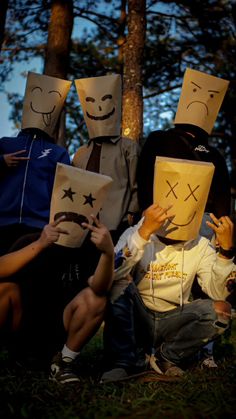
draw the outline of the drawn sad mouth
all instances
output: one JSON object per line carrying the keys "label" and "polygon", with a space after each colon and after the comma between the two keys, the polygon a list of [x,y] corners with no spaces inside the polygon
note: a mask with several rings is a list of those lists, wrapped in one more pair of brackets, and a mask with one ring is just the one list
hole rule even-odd
{"label": "drawn sad mouth", "polygon": [[175,223],[169,219],[168,220],[170,223],[171,224],[178,227],[183,227],[189,225],[193,220],[196,214],[196,211],[195,211],[190,219],[187,223],[183,224],[179,224]]}
{"label": "drawn sad mouth", "polygon": [[61,222],[72,222],[78,224],[81,228],[85,230],[87,228],[83,226],[82,225],[83,222],[89,223],[89,220],[84,215],[75,213],[73,212],[59,212],[54,215],[54,221],[55,221],[61,217],[63,216],[66,218]]}
{"label": "drawn sad mouth", "polygon": [[204,102],[200,101],[193,101],[189,103],[187,107],[187,110],[192,104],[197,103],[199,103],[202,104],[205,108],[207,116],[209,112],[208,113],[208,108],[206,104]]}
{"label": "drawn sad mouth", "polygon": [[33,106],[31,101],[30,104],[31,109],[34,113],[41,114],[43,119],[44,124],[48,127],[49,125],[50,127],[52,117],[52,113],[53,113],[55,109],[55,105],[53,108],[50,112],[45,112],[37,111]]}

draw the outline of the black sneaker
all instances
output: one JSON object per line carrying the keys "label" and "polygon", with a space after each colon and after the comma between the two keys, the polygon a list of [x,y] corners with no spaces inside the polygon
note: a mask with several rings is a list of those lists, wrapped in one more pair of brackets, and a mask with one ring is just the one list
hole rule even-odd
{"label": "black sneaker", "polygon": [[110,383],[120,381],[127,380],[138,377],[145,374],[147,372],[148,368],[148,364],[146,362],[145,364],[133,366],[126,367],[116,366],[112,369],[103,373],[100,380],[100,384]]}
{"label": "black sneaker", "polygon": [[124,368],[118,367],[117,367],[103,373],[102,378],[101,376],[100,384],[102,384],[114,382],[122,380],[128,378],[128,374],[126,370]]}
{"label": "black sneaker", "polygon": [[74,366],[74,362],[73,361],[69,362],[65,362],[62,358],[62,355],[60,351],[58,354],[56,354],[52,361],[50,368],[49,380],[53,381],[59,384],[75,383],[80,381],[79,377],[77,375],[73,370]]}

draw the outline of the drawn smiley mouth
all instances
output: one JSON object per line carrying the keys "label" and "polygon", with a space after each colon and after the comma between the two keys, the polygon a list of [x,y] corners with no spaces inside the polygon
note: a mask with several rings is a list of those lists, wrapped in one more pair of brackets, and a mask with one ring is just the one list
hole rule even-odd
{"label": "drawn smiley mouth", "polygon": [[48,127],[49,125],[50,127],[52,117],[52,113],[53,113],[55,109],[55,105],[53,108],[50,112],[44,112],[38,111],[35,109],[34,108],[32,102],[30,102],[30,105],[31,109],[34,113],[41,114],[43,119],[44,124]]}
{"label": "drawn smiley mouth", "polygon": [[87,117],[93,120],[97,121],[101,121],[105,120],[109,118],[113,115],[115,111],[115,106],[109,113],[101,116],[96,116],[89,114],[86,110],[86,113]]}
{"label": "drawn smiley mouth", "polygon": [[196,211],[195,211],[190,219],[187,223],[183,224],[179,224],[175,223],[169,219],[168,218],[169,223],[175,226],[180,227],[184,227],[189,225],[193,220],[196,214]]}
{"label": "drawn smiley mouth", "polygon": [[209,111],[208,113],[208,108],[206,104],[204,102],[200,101],[193,101],[189,103],[187,107],[187,110],[192,104],[197,103],[199,103],[203,105],[204,105],[204,106],[206,110],[206,114],[208,115]]}
{"label": "drawn smiley mouth", "polygon": [[85,223],[89,223],[89,221],[86,216],[72,212],[59,212],[54,215],[54,221],[55,221],[61,217],[63,216],[66,218],[61,222],[72,222],[78,224],[81,228],[85,230],[87,228],[83,226],[82,227],[82,223],[87,222]]}

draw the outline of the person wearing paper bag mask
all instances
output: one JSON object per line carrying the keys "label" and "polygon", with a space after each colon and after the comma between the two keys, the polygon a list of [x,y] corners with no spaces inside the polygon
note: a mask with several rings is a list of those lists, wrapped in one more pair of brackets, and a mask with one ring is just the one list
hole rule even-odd
{"label": "person wearing paper bag mask", "polygon": [[193,69],[187,68],[184,75],[182,88],[178,106],[174,121],[175,127],[166,131],[154,131],[150,133],[141,151],[137,170],[139,204],[142,211],[148,207],[153,201],[153,188],[154,165],[156,156],[165,156],[184,159],[212,162],[215,166],[215,170],[205,210],[204,220],[202,227],[201,234],[211,239],[212,231],[205,225],[205,220],[210,220],[209,213],[214,212],[217,217],[230,214],[231,195],[230,190],[230,182],[229,175],[225,160],[218,150],[208,144],[208,138],[211,133],[226,92],[229,84],[227,80],[204,73]]}
{"label": "person wearing paper bag mask", "polygon": [[[109,231],[95,216],[102,205],[112,181],[110,177],[76,168],[58,162],[56,170],[50,209],[50,220],[52,224],[61,219],[61,228],[68,234],[60,234],[55,242],[29,265],[10,279],[19,287],[23,302],[23,310],[24,317],[21,325],[25,342],[29,338],[40,347],[40,358],[45,352],[48,356],[52,348],[56,355],[52,357],[50,372],[50,379],[59,384],[75,383],[79,381],[74,362],[83,348],[99,327],[104,317],[107,299],[107,295],[113,279],[114,249]],[[89,257],[83,242],[88,234],[92,246],[96,247],[98,255],[98,264],[94,267],[95,261]],[[21,239],[21,245],[32,239],[28,235]]]}
{"label": "person wearing paper bag mask", "polygon": [[103,206],[99,214],[99,218],[109,229],[115,242],[122,232],[133,222],[133,218],[138,212],[136,171],[138,156],[138,146],[136,142],[128,138],[124,138],[120,136],[121,128],[121,75],[109,75],[104,76],[75,80],[75,84],[83,111],[85,121],[89,135],[89,139],[88,144],[79,148],[74,157],[72,164],[77,167],[110,176],[113,180],[113,184],[106,201]]}
{"label": "person wearing paper bag mask", "polygon": [[15,240],[27,233],[40,232],[49,220],[50,201],[57,161],[70,165],[70,158],[65,148],[55,144],[55,137],[58,120],[71,84],[69,81],[35,73],[29,71],[25,92],[21,129],[17,137],[4,137],[0,139],[0,169],[1,173],[0,186],[1,199],[0,218],[0,254],[6,253]]}
{"label": "person wearing paper bag mask", "polygon": [[[235,278],[236,267],[233,261],[234,256],[233,245],[233,224],[228,216],[216,217],[212,212],[211,221],[206,223],[213,230],[221,247],[218,254],[209,240],[198,234],[214,170],[213,164],[209,163],[157,157],[155,168],[154,193],[154,203],[146,209],[140,222],[123,233],[115,248],[116,255],[115,259],[116,267],[106,325],[105,342],[105,349],[113,360],[112,365],[104,372],[101,381],[106,382],[122,379],[142,369],[147,369],[147,358],[150,368],[161,374],[182,376],[184,372],[183,367],[185,361],[195,355],[207,342],[215,339],[227,329],[231,315],[231,306],[225,300],[229,294],[226,282]],[[207,299],[190,301],[191,288],[196,275],[201,288],[208,295]],[[123,284],[123,288],[113,294],[113,290],[119,281]],[[133,280],[125,282],[125,278],[132,272]]]}

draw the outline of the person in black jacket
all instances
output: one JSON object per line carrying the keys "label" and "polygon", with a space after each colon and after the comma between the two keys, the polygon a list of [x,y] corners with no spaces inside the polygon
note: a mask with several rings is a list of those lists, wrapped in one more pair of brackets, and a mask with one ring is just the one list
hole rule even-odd
{"label": "person in black jacket", "polygon": [[0,197],[1,201],[0,214],[0,255],[5,254],[16,240],[24,234],[39,232],[49,221],[50,202],[57,162],[70,164],[70,158],[66,149],[56,144],[54,138],[58,119],[71,83],[72,82],[34,73],[29,73],[27,81],[25,96],[23,107],[22,128],[17,137],[4,137],[0,139]]}
{"label": "person in black jacket", "polygon": [[[206,237],[214,243],[215,239],[211,229],[207,226],[206,221],[210,222],[210,213],[214,213],[218,217],[226,215],[230,215],[231,207],[231,187],[229,174],[225,160],[221,153],[215,148],[209,145],[208,140],[211,133],[221,105],[223,101],[229,82],[225,80],[202,72],[187,68],[185,73],[180,97],[178,107],[175,118],[175,127],[166,131],[154,131],[150,133],[141,151],[137,169],[138,199],[141,213],[153,203],[153,189],[154,167],[156,156],[161,156],[210,162],[214,164],[215,170],[199,234]],[[213,358],[213,350],[212,346],[207,346],[204,350],[205,362],[207,367],[217,367]],[[200,289],[200,288],[195,280],[192,289],[192,295],[194,299],[199,298],[205,298],[205,294]]]}
{"label": "person in black jacket", "polygon": [[[208,144],[208,139],[212,129],[228,85],[228,81],[191,69],[187,69],[185,73],[182,90],[175,119],[175,127],[166,131],[154,131],[150,133],[143,147],[139,158],[137,175],[138,187],[138,196],[141,212],[153,203],[153,187],[154,165],[156,156],[162,156],[192,160],[199,160],[213,163],[215,167],[215,171],[206,207],[205,212],[207,213],[214,212],[217,217],[230,214],[230,205],[231,201],[229,173],[224,158],[218,150]],[[204,230],[200,233],[204,235]]]}

